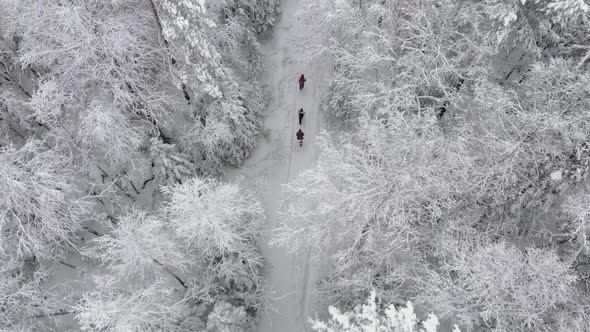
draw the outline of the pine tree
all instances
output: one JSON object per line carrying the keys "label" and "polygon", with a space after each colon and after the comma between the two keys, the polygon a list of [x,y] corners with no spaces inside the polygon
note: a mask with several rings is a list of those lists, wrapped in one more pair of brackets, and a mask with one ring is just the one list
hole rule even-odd
{"label": "pine tree", "polygon": [[159,183],[166,185],[174,184],[178,182],[182,183],[184,179],[188,178],[194,174],[193,167],[193,163],[189,160],[189,156],[176,151],[175,145],[164,143],[161,138],[153,137],[150,140],[150,147],[149,152],[153,163],[154,173],[159,179]]}

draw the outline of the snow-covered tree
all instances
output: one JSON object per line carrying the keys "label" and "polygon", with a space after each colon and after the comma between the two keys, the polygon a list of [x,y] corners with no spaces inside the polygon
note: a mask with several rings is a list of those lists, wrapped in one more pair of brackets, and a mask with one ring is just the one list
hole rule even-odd
{"label": "snow-covered tree", "polygon": [[199,299],[207,299],[212,295],[208,289],[221,288],[213,298],[238,300],[248,306],[261,307],[261,295],[263,284],[261,275],[262,259],[257,247],[261,223],[263,217],[261,205],[256,199],[241,190],[237,185],[220,183],[216,180],[193,178],[184,183],[162,188],[169,199],[164,205],[162,209],[171,231],[189,255],[199,255],[195,261],[200,272],[189,290],[190,296]]}
{"label": "snow-covered tree", "polygon": [[378,116],[384,112],[408,112],[423,113],[437,105],[443,103],[443,99],[453,99],[461,80],[485,74],[486,53],[490,53],[491,43],[488,36],[475,29],[476,20],[457,11],[462,8],[451,1],[363,1],[362,7],[353,1],[310,1],[305,18],[307,24],[315,26],[312,31],[323,39],[315,40],[312,56],[318,52],[329,55],[334,64],[334,78],[324,102],[324,109],[344,119],[356,116],[363,112],[370,112]]}
{"label": "snow-covered tree", "polygon": [[193,323],[200,324],[197,317],[191,317],[192,306],[182,301],[187,284],[184,274],[190,267],[193,260],[167,230],[164,221],[157,216],[143,211],[134,210],[119,219],[116,225],[110,233],[95,238],[83,252],[87,257],[99,260],[106,272],[97,272],[92,276],[96,286],[94,290],[84,293],[82,299],[77,305],[76,316],[83,329],[104,329],[108,331],[188,331],[195,327]]}
{"label": "snow-covered tree", "polygon": [[244,0],[225,0],[221,1],[206,1],[206,10],[216,16],[219,23],[216,30],[212,30],[213,36],[217,43],[217,47],[223,50],[221,55],[225,62],[231,63],[234,70],[242,76],[240,77],[246,78],[253,74],[257,76],[262,66],[262,59],[257,37],[267,34],[274,25],[276,20],[279,6],[279,2],[275,0],[264,0],[260,1]]}
{"label": "snow-covered tree", "polygon": [[[570,157],[573,151],[586,141],[589,121],[588,114],[583,111],[588,105],[586,84],[590,79],[590,75],[573,71],[574,62],[562,60],[553,60],[546,64],[533,65],[526,80],[514,90],[499,86],[489,81],[481,80],[474,84],[472,103],[457,113],[463,116],[457,119],[456,129],[468,144],[469,154],[477,159],[479,165],[474,174],[479,179],[481,191],[478,195],[482,201],[493,202],[500,205],[510,203],[512,210],[521,207],[544,206],[546,193],[550,187],[550,173],[556,170],[567,168],[572,161]],[[487,149],[481,150],[482,144]]]}
{"label": "snow-covered tree", "polygon": [[152,160],[154,173],[158,178],[158,183],[165,185],[173,184],[177,182],[181,182],[188,177],[194,174],[193,166],[188,155],[178,152],[174,144],[168,144],[163,142],[160,138],[152,137],[150,141],[149,153]]}
{"label": "snow-covered tree", "polygon": [[20,139],[27,139],[26,131],[34,129],[34,127],[29,118],[33,112],[28,102],[28,97],[13,85],[9,86],[2,84],[0,86],[0,112],[2,120],[0,123],[0,141],[2,145],[7,145],[14,142],[10,137],[17,137]]}
{"label": "snow-covered tree", "polygon": [[223,160],[220,155],[220,151],[223,151],[221,146],[230,145],[231,131],[228,125],[216,119],[209,118],[205,126],[201,121],[193,121],[182,130],[179,145],[196,160],[198,160],[199,169],[199,173],[204,174],[215,174],[222,170],[224,166]]}
{"label": "snow-covered tree", "polygon": [[[397,307],[391,304],[384,308],[377,300],[376,293],[373,291],[369,297],[366,304],[359,304],[355,306],[353,310],[342,312],[337,308],[330,306],[329,310],[331,317],[328,322],[321,321],[317,319],[311,321],[313,331],[322,332],[431,332],[437,332],[439,323],[437,317],[431,314],[425,321],[419,323],[418,321],[411,302],[407,302],[406,307]],[[455,326],[452,332],[460,332],[460,330]]]}
{"label": "snow-covered tree", "polygon": [[137,152],[144,142],[147,136],[143,128],[133,125],[131,119],[119,110],[113,108],[109,103],[103,103],[93,100],[88,106],[87,110],[81,117],[79,124],[79,130],[75,135],[86,145],[98,146],[107,148],[97,149],[104,154],[102,157],[110,164],[117,164],[138,158]]}
{"label": "snow-covered tree", "polygon": [[223,79],[225,75],[221,62],[221,54],[209,36],[211,30],[217,28],[214,20],[208,16],[205,1],[195,0],[180,2],[163,0],[155,2],[159,13],[163,36],[169,45],[169,50],[180,68],[177,73],[179,81],[178,85],[183,84],[189,84],[188,88],[197,83],[198,85],[194,92],[203,93],[214,98],[221,98],[222,94],[219,79]]}
{"label": "snow-covered tree", "polygon": [[177,272],[186,271],[192,259],[187,256],[178,243],[165,230],[165,223],[156,216],[141,211],[135,210],[121,218],[110,233],[93,239],[94,244],[83,252],[88,256],[97,259],[104,264],[108,270],[121,279],[128,280],[151,280],[159,275],[167,275],[176,279],[182,284],[184,282],[178,277]]}
{"label": "snow-covered tree", "polygon": [[590,14],[590,7],[586,0],[557,0],[553,1],[525,0],[518,1],[506,0],[491,0],[484,3],[482,7],[472,6],[465,6],[471,13],[488,19],[479,21],[478,28],[496,37],[500,49],[508,49],[519,48],[534,58],[538,58],[549,48],[556,48],[566,52],[570,47],[576,48],[573,44],[583,45],[588,43],[588,33],[590,29],[587,24]]}
{"label": "snow-covered tree", "polygon": [[99,284],[99,290],[89,292],[84,294],[82,299],[76,307],[76,317],[83,331],[110,331],[114,332],[123,331],[191,331],[200,330],[202,324],[194,317],[189,317],[192,313],[189,306],[181,301],[176,293],[167,282],[161,279],[149,284],[133,285],[134,281],[130,279],[114,288],[109,280],[105,285]]}
{"label": "snow-covered tree", "polygon": [[[239,70],[242,68],[232,68],[224,64],[221,60],[228,60],[234,64],[245,64],[244,59],[260,58],[260,52],[257,39],[251,34],[255,31],[264,32],[272,25],[277,14],[278,1],[272,0],[258,1],[236,0],[209,1],[195,0],[178,2],[167,0],[154,0],[162,28],[162,34],[168,45],[169,50],[175,60],[179,82],[184,84],[198,96],[205,95],[215,99],[222,96],[225,83],[236,83],[241,79],[234,76],[233,69]],[[251,79],[256,77],[261,68],[257,66],[242,79]],[[253,62],[259,64],[259,60]]]}
{"label": "snow-covered tree", "polygon": [[[459,325],[471,329],[476,326],[492,326],[498,331],[510,331],[517,327],[522,328],[537,326],[549,323],[551,314],[563,306],[568,306],[574,297],[574,285],[577,279],[567,262],[562,262],[554,251],[531,248],[523,250],[506,243],[488,244],[478,244],[452,239],[456,247],[446,255],[443,265],[439,269],[431,266],[423,271],[427,276],[419,287],[421,291],[418,297],[418,302],[431,308],[440,318],[451,318]],[[447,247],[454,246],[449,243]]]}
{"label": "snow-covered tree", "polygon": [[19,44],[19,64],[23,66],[35,66],[41,68],[45,73],[44,77],[54,81],[63,97],[83,103],[87,103],[106,92],[111,98],[110,102],[133,111],[139,112],[150,118],[161,119],[165,96],[159,89],[167,80],[164,64],[166,57],[158,42],[158,35],[149,5],[143,1],[132,0],[104,2],[100,1],[70,2],[65,3],[52,0],[37,2],[3,0],[3,4],[9,14],[9,19],[5,21],[7,34],[20,36],[22,39]]}
{"label": "snow-covered tree", "polygon": [[190,154],[195,161],[200,174],[207,174],[216,175],[222,172],[225,164],[239,165],[245,161],[254,145],[262,118],[260,113],[249,111],[253,109],[263,110],[266,105],[265,96],[262,91],[254,86],[250,86],[247,93],[242,93],[237,90],[228,90],[224,100],[220,99],[209,105],[204,112],[196,113],[190,117],[192,121],[184,128],[180,138],[179,146],[181,150]]}
{"label": "snow-covered tree", "polygon": [[572,246],[563,251],[569,256],[566,261],[577,264],[580,262],[580,258],[590,254],[590,246],[587,235],[590,231],[590,211],[588,208],[590,201],[590,194],[582,190],[580,191],[575,191],[566,197],[561,208],[564,221],[557,231],[552,232],[545,229],[546,235],[551,244],[557,244],[564,243]]}
{"label": "snow-covered tree", "polygon": [[0,329],[4,331],[23,331],[35,328],[40,329],[42,323],[38,318],[54,312],[49,304],[50,300],[47,293],[43,290],[41,284],[46,276],[44,272],[38,271],[34,271],[25,264],[0,253]]}
{"label": "snow-covered tree", "polygon": [[[98,325],[117,330],[138,326],[151,330],[164,327],[181,331],[201,328],[199,318],[214,330],[225,324],[240,326],[250,326],[254,320],[252,313],[263,308],[262,258],[257,248],[262,210],[259,202],[235,185],[221,183],[215,180],[192,178],[180,184],[168,186],[162,188],[168,199],[161,211],[150,213],[135,210],[120,218],[109,234],[97,237],[83,253],[100,261],[106,269],[106,276],[98,275],[94,278],[97,284],[96,290],[85,294],[78,316],[84,326]],[[146,307],[153,306],[152,310],[142,314]],[[206,318],[211,315],[211,322]]]}
{"label": "snow-covered tree", "polygon": [[168,56],[159,43],[157,28],[148,2],[137,0],[113,1],[60,1],[56,0],[30,1],[2,0],[1,7],[5,9],[2,30],[6,39],[18,36],[17,64],[24,68],[36,68],[39,75],[38,89],[33,94],[30,105],[34,112],[30,119],[40,122],[49,130],[50,142],[60,149],[94,161],[105,159],[108,164],[127,165],[137,158],[137,150],[141,141],[147,139],[147,130],[168,120],[169,106],[174,104],[174,96],[165,90],[171,85]]}
{"label": "snow-covered tree", "polygon": [[1,232],[0,249],[2,253],[24,258],[35,256],[39,258],[53,258],[66,248],[76,243],[74,234],[85,219],[91,207],[89,203],[80,198],[80,193],[71,176],[73,173],[68,167],[69,160],[45,148],[41,142],[34,140],[30,140],[22,147],[7,146],[0,149],[0,182],[6,193],[0,200],[0,226]]}
{"label": "snow-covered tree", "polygon": [[254,241],[258,238],[262,209],[259,202],[244,192],[235,184],[226,184],[210,179],[192,178],[185,183],[163,188],[164,193],[169,196],[169,201],[165,203],[163,210],[171,226],[174,230],[178,238],[184,239],[184,245],[208,256],[222,255],[229,252],[241,252],[245,243],[249,240]]}
{"label": "snow-covered tree", "polygon": [[[213,173],[223,169],[209,169],[205,166],[229,163],[235,165],[241,164],[252,148],[260,125],[260,116],[266,105],[264,101],[266,96],[257,81],[261,71],[260,52],[256,37],[243,9],[236,8],[232,11],[233,5],[228,2],[188,1],[179,2],[163,0],[155,1],[162,28],[163,37],[167,42],[169,52],[174,59],[173,69],[178,83],[194,102],[196,108],[189,118],[193,121],[187,128],[189,133],[183,137],[180,148],[191,153],[197,164],[204,163],[203,173]],[[222,124],[226,130],[220,132],[218,124]],[[217,134],[211,137],[204,137],[208,132]],[[203,129],[212,124],[213,129]],[[213,156],[210,148],[214,148]]]}
{"label": "snow-covered tree", "polygon": [[232,14],[243,17],[246,21],[245,23],[250,26],[259,34],[263,34],[269,31],[273,27],[276,22],[279,11],[279,1],[275,0],[228,0],[226,6],[227,9],[231,10]]}
{"label": "snow-covered tree", "polygon": [[227,302],[220,301],[216,303],[207,318],[207,327],[206,331],[215,332],[239,332],[252,330],[255,326],[255,321],[252,316],[248,314],[243,306],[235,306]]}

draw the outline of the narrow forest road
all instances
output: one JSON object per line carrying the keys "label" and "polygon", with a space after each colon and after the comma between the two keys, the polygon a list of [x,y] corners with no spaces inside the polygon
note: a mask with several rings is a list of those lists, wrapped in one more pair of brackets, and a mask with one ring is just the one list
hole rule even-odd
{"label": "narrow forest road", "polygon": [[[306,40],[304,23],[297,16],[304,4],[304,0],[282,0],[282,17],[275,28],[272,38],[263,45],[267,65],[265,69],[264,82],[271,91],[272,97],[264,125],[268,133],[268,137],[261,137],[252,155],[242,168],[229,171],[226,178],[231,181],[238,181],[244,187],[256,192],[266,211],[266,217],[261,248],[265,261],[264,275],[267,281],[266,291],[271,307],[267,313],[262,315],[258,330],[262,332],[300,332],[308,329],[307,318],[315,312],[316,300],[314,296],[314,289],[318,276],[318,266],[305,263],[304,257],[297,258],[289,254],[285,248],[268,247],[273,232],[282,223],[279,213],[283,201],[281,186],[297,176],[301,171],[314,166],[318,152],[314,142],[321,127],[320,105],[321,91],[327,84],[327,79],[330,72],[328,67],[316,61],[309,63],[302,59],[302,45]],[[299,147],[294,136],[299,127],[297,112],[302,107],[306,113],[301,127],[305,134],[303,147]],[[304,89],[300,92],[297,80],[301,73],[305,74],[307,81]]]}

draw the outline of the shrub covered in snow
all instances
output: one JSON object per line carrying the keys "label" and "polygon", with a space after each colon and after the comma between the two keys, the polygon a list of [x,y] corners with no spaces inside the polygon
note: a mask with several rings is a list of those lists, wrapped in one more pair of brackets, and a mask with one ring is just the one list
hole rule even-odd
{"label": "shrub covered in snow", "polygon": [[[311,321],[311,327],[313,331],[322,332],[434,332],[438,331],[439,322],[436,316],[430,314],[426,320],[419,323],[418,321],[411,302],[407,302],[406,307],[399,307],[394,305],[390,305],[382,309],[380,304],[377,300],[374,290],[368,299],[366,304],[357,304],[352,311],[341,312],[338,308],[330,306],[329,311],[331,318],[328,322],[321,321],[317,319]],[[460,330],[455,326],[452,332],[460,332]]]}

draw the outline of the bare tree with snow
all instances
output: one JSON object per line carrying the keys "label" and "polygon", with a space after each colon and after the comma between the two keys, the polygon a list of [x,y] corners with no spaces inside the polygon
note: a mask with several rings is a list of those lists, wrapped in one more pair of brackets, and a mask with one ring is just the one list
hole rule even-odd
{"label": "bare tree with snow", "polygon": [[36,140],[31,140],[19,148],[12,146],[2,148],[0,155],[0,181],[6,193],[0,201],[2,212],[0,219],[0,228],[2,232],[0,244],[0,251],[4,254],[21,258],[55,258],[66,249],[75,246],[77,242],[75,232],[81,229],[81,225],[90,212],[91,204],[83,199],[76,184],[72,181],[67,159],[46,148],[42,143]]}

